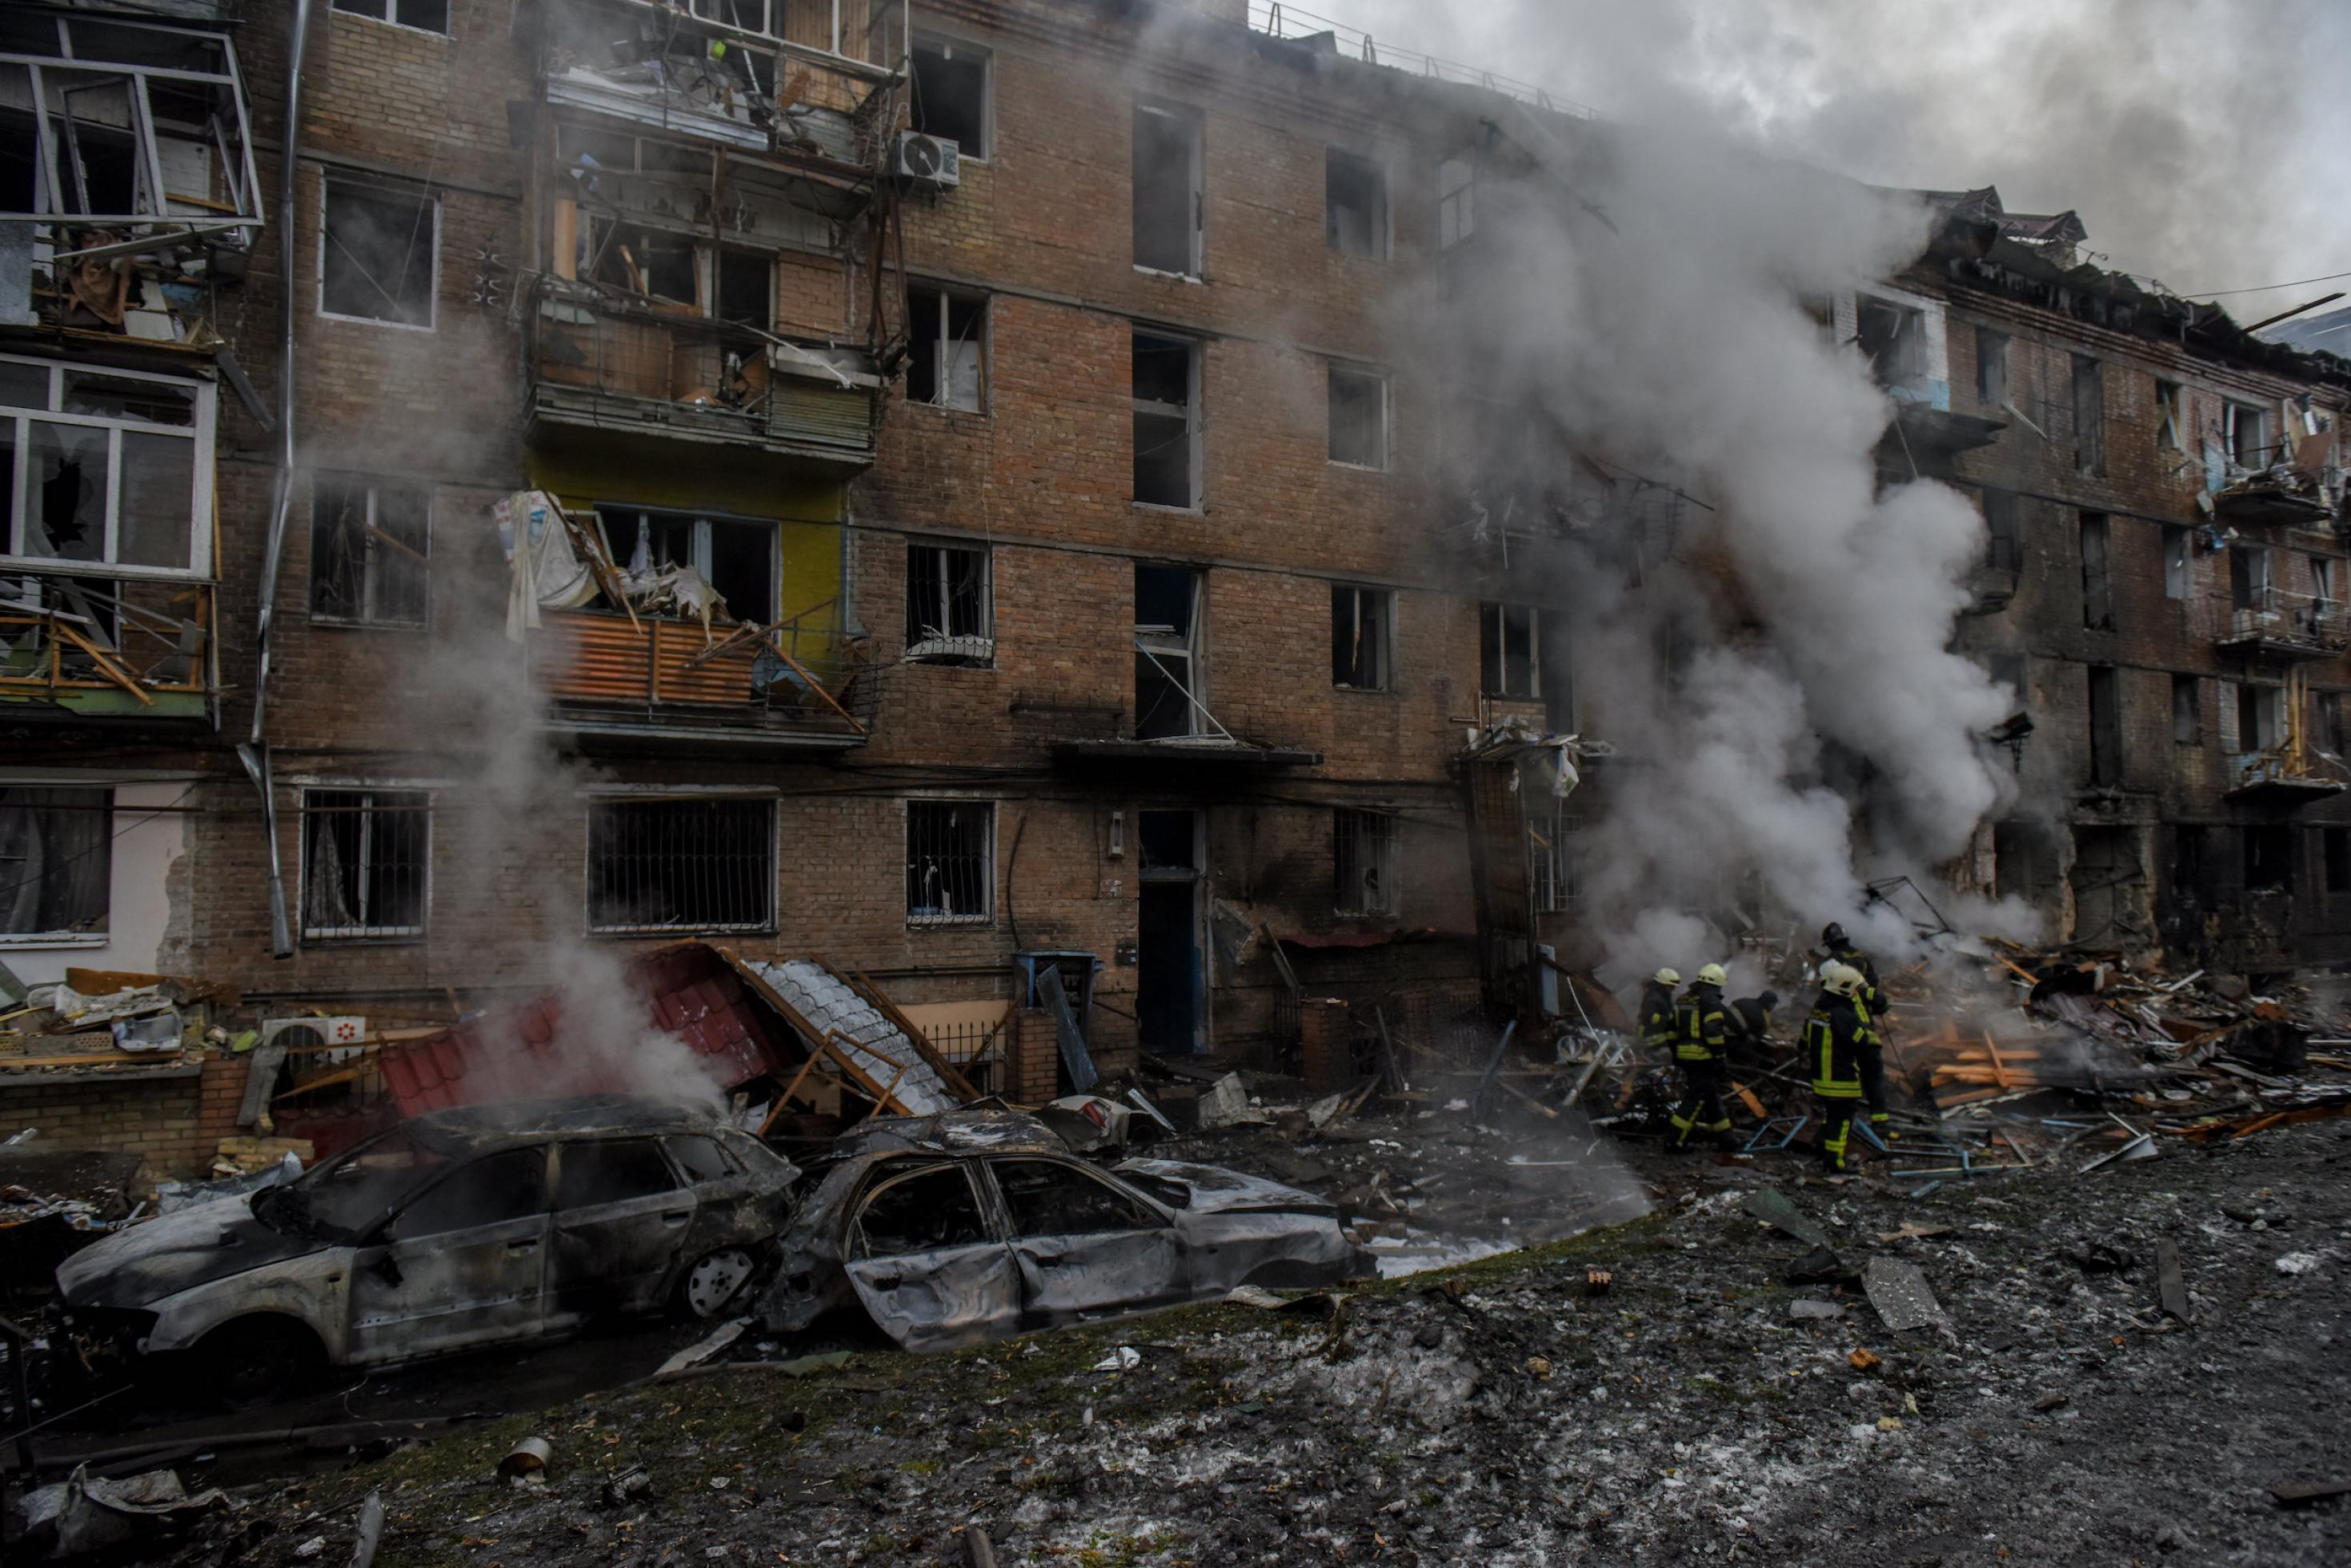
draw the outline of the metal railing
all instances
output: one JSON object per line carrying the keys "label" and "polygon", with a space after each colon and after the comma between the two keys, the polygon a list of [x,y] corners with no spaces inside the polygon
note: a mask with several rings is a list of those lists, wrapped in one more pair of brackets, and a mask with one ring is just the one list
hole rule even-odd
{"label": "metal railing", "polygon": [[1329,36],[1335,52],[1367,64],[1383,66],[1426,78],[1496,92],[1542,109],[1579,119],[1598,119],[1592,108],[1554,96],[1541,87],[1406,48],[1379,43],[1370,35],[1277,0],[1250,0],[1248,23],[1251,29],[1280,39],[1298,42]]}
{"label": "metal railing", "polygon": [[102,563],[51,573],[0,571],[0,702],[47,701],[84,711],[116,711],[152,718],[203,717],[213,696],[214,587],[202,581],[109,576]]}
{"label": "metal railing", "polygon": [[2351,613],[2339,599],[2290,593],[2270,586],[2253,589],[2249,603],[2232,609],[2226,640],[2254,639],[2298,644],[2331,649],[2351,649]]}

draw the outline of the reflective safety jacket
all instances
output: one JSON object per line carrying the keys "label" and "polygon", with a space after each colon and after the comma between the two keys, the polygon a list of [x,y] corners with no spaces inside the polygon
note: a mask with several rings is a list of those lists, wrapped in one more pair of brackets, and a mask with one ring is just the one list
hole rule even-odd
{"label": "reflective safety jacket", "polygon": [[1869,1023],[1855,1000],[1823,992],[1808,1019],[1803,1033],[1804,1058],[1812,1073],[1814,1094],[1824,1098],[1859,1098],[1863,1093],[1859,1052],[1869,1037]]}
{"label": "reflective safety jacket", "polygon": [[1645,1047],[1660,1052],[1671,1049],[1675,1043],[1676,1003],[1673,989],[1652,981],[1647,986],[1641,1000],[1638,1024],[1640,1041]]}
{"label": "reflective safety jacket", "polygon": [[1724,1055],[1727,1026],[1726,1010],[1719,988],[1702,982],[1693,982],[1676,1005],[1674,1019],[1674,1044],[1677,1059],[1686,1063],[1711,1062]]}
{"label": "reflective safety jacket", "polygon": [[1870,1044],[1874,1045],[1883,1044],[1877,1023],[1884,1015],[1886,1005],[1873,961],[1857,948],[1849,945],[1834,955],[1834,961],[1844,963],[1860,971],[1864,981],[1857,987],[1852,999],[1861,1012]]}

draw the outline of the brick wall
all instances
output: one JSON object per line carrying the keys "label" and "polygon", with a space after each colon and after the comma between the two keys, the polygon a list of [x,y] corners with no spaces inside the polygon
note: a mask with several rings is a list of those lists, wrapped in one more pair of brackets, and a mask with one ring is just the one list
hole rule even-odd
{"label": "brick wall", "polygon": [[57,1149],[99,1149],[143,1155],[155,1176],[187,1178],[206,1173],[216,1140],[206,1137],[201,1076],[193,1073],[166,1078],[110,1079],[96,1075],[29,1083],[16,1075],[0,1076],[0,1138],[32,1128],[41,1147]]}

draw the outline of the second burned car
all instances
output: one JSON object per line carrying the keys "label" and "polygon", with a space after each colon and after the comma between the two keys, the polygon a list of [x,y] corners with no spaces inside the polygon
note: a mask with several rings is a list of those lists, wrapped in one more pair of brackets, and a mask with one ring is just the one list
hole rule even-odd
{"label": "second burned car", "polygon": [[1107,1168],[1076,1158],[1061,1137],[1036,1117],[1010,1111],[969,1110],[872,1122],[836,1143],[782,1239],[777,1272],[758,1303],[761,1321],[779,1334],[822,1333],[828,1324],[869,1323],[905,1350],[946,1349],[1036,1329],[1220,1296],[1243,1284],[1271,1288],[1324,1286],[1372,1274],[1370,1257],[1343,1232],[1337,1207],[1315,1195],[1214,1166],[1133,1158]]}

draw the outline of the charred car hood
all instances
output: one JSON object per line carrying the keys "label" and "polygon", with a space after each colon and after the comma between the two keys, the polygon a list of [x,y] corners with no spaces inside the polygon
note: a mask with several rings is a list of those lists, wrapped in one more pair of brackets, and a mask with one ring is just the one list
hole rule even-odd
{"label": "charred car hood", "polygon": [[204,1204],[145,1221],[92,1244],[61,1263],[57,1272],[57,1293],[68,1306],[141,1308],[184,1290],[319,1250],[322,1243],[311,1238],[278,1233],[254,1218],[247,1199]]}
{"label": "charred car hood", "polygon": [[1312,1193],[1225,1168],[1184,1162],[1139,1158],[1123,1161],[1112,1168],[1137,1177],[1181,1184],[1190,1194],[1185,1208],[1194,1213],[1286,1212],[1336,1218],[1340,1212],[1336,1204]]}

